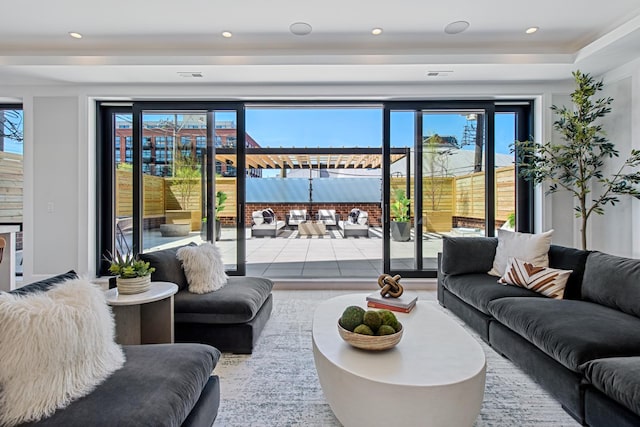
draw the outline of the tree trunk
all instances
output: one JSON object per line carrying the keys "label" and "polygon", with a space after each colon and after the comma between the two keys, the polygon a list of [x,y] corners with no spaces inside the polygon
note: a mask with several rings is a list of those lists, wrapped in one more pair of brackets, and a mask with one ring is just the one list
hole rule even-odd
{"label": "tree trunk", "polygon": [[587,222],[588,218],[585,216],[583,216],[582,219],[581,235],[582,243],[582,249],[585,250],[587,249]]}

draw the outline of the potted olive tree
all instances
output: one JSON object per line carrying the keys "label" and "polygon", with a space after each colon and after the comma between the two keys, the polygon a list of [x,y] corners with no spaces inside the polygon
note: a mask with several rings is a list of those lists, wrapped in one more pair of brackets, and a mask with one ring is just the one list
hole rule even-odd
{"label": "potted olive tree", "polygon": [[603,82],[594,80],[590,75],[575,71],[573,75],[577,87],[571,95],[573,105],[569,107],[560,107],[553,105],[550,109],[558,116],[554,123],[554,129],[562,135],[563,143],[557,144],[552,142],[540,143],[532,140],[515,142],[516,152],[521,176],[536,184],[549,183],[547,194],[561,190],[565,191],[575,199],[574,215],[581,220],[581,248],[587,250],[587,223],[592,214],[602,215],[607,205],[615,206],[619,201],[619,196],[626,195],[640,199],[640,150],[632,149],[630,155],[610,175],[606,175],[605,162],[620,155],[614,144],[607,139],[601,125],[598,121],[611,111],[612,98],[595,98],[596,94],[603,89]]}
{"label": "potted olive tree", "polygon": [[406,196],[404,189],[396,189],[394,195],[395,200],[390,205],[392,219],[391,224],[391,231],[392,239],[396,241],[410,241],[410,234],[411,226],[410,228],[409,207],[410,201]]}

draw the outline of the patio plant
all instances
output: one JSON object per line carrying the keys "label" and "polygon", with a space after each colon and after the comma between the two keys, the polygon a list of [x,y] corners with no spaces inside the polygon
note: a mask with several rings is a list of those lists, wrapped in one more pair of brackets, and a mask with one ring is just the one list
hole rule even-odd
{"label": "patio plant", "polygon": [[191,205],[191,198],[199,191],[201,174],[198,162],[195,156],[191,156],[179,154],[175,160],[175,178],[173,185],[180,200],[180,205],[183,210],[189,210]]}
{"label": "patio plant", "polygon": [[[588,74],[583,74],[579,70],[572,73],[577,87],[571,95],[572,108],[552,106],[551,110],[558,116],[554,123],[554,129],[560,133],[565,143],[555,144],[551,142],[541,143],[533,141],[516,141],[515,146],[520,175],[536,184],[547,182],[551,185],[545,194],[554,193],[562,189],[570,193],[578,201],[574,208],[576,217],[581,219],[581,237],[582,249],[587,249],[587,223],[592,214],[602,215],[607,205],[615,206],[619,201],[619,195],[627,195],[640,199],[640,191],[637,187],[640,182],[640,150],[631,150],[630,155],[613,174],[605,176],[605,160],[620,156],[614,145],[608,141],[602,128],[597,122],[611,111],[612,97],[594,99],[597,92],[602,91],[603,81],[596,81]],[[592,188],[598,188],[598,192],[592,193]]]}
{"label": "patio plant", "polygon": [[216,191],[216,204],[215,208],[216,230],[215,240],[217,241],[220,240],[221,228],[220,214],[225,207],[225,203],[228,197],[226,193],[221,191]]}
{"label": "patio plant", "polygon": [[391,214],[392,218],[391,227],[392,238],[397,241],[406,241],[410,240],[409,206],[410,201],[406,196],[405,189],[395,189],[394,194],[394,200],[390,206]]}

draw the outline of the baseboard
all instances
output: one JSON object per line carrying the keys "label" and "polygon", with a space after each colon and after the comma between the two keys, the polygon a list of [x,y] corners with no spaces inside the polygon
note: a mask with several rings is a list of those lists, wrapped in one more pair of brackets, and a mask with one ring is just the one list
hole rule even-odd
{"label": "baseboard", "polygon": [[[378,288],[377,279],[345,279],[341,278],[309,279],[272,279],[274,282],[274,289],[279,290],[360,290],[364,291]],[[436,279],[427,278],[423,279],[412,279],[406,278],[401,281],[402,285],[409,290],[423,290],[434,291],[437,287],[437,283]]]}

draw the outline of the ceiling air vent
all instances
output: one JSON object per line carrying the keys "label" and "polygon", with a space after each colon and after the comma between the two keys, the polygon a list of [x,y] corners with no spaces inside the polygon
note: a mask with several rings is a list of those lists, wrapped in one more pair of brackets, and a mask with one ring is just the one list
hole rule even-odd
{"label": "ceiling air vent", "polygon": [[202,72],[178,72],[178,75],[183,78],[202,78],[203,76]]}
{"label": "ceiling air vent", "polygon": [[451,70],[439,70],[437,71],[427,71],[426,75],[428,76],[426,77],[440,77],[447,76],[454,72]]}

